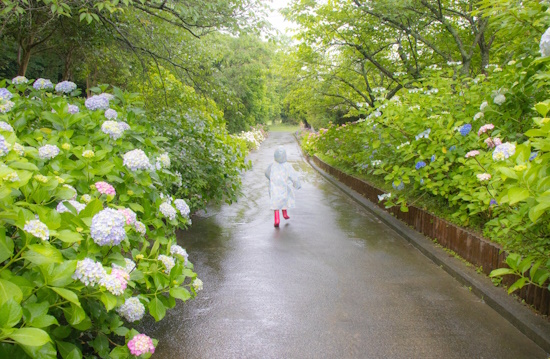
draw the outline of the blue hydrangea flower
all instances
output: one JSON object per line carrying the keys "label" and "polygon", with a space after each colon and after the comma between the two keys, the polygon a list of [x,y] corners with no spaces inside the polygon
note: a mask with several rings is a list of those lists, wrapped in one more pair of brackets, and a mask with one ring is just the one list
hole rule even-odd
{"label": "blue hydrangea flower", "polygon": [[5,140],[4,136],[0,135],[0,157],[7,155],[9,153],[10,149],[8,142]]}
{"label": "blue hydrangea flower", "polygon": [[69,104],[68,107],[68,113],[73,114],[75,114],[79,112],[79,108],[78,106]]}
{"label": "blue hydrangea flower", "polygon": [[104,116],[109,120],[113,120],[117,119],[118,115],[118,113],[114,110],[109,108],[105,111]]}
{"label": "blue hydrangea flower", "polygon": [[427,164],[423,161],[420,161],[416,163],[415,168],[417,170],[418,170],[425,167],[426,165]]}
{"label": "blue hydrangea flower", "polygon": [[78,261],[75,272],[72,277],[73,279],[81,281],[85,286],[93,286],[100,283],[107,274],[101,263],[96,262],[89,258],[85,258],[85,259]]}
{"label": "blue hydrangea flower", "polygon": [[68,81],[62,81],[55,86],[55,91],[65,93],[70,93],[76,90],[77,86],[74,82]]}
{"label": "blue hydrangea flower", "polygon": [[454,145],[450,147],[449,150],[449,151],[453,151],[456,150],[456,146]]}
{"label": "blue hydrangea flower", "polygon": [[431,162],[434,162],[436,160],[436,156],[434,155],[432,155],[431,158]]}
{"label": "blue hydrangea flower", "polygon": [[465,136],[469,134],[472,128],[472,125],[470,124],[465,124],[459,128],[459,131],[462,136]]}
{"label": "blue hydrangea flower", "polygon": [[490,206],[497,205],[498,205],[497,201],[495,199],[491,199],[490,202]]}
{"label": "blue hydrangea flower", "polygon": [[105,96],[95,95],[85,100],[85,107],[90,110],[105,110],[109,108],[109,99]]}
{"label": "blue hydrangea flower", "polygon": [[532,152],[529,158],[529,161],[533,161],[538,155],[538,152]]}
{"label": "blue hydrangea flower", "polygon": [[8,89],[4,88],[0,88],[0,99],[5,100],[10,100],[13,96],[13,95]]}
{"label": "blue hydrangea flower", "polygon": [[16,77],[12,79],[12,84],[14,84],[16,85],[28,83],[28,79],[24,76],[16,76]]}
{"label": "blue hydrangea flower", "polygon": [[4,100],[0,99],[0,113],[5,113],[10,111],[15,105],[15,103],[9,100]]}
{"label": "blue hydrangea flower", "polygon": [[133,297],[126,299],[125,303],[116,310],[118,314],[125,318],[128,322],[132,322],[137,321],[142,319],[145,313],[145,308],[144,306],[137,297]]}
{"label": "blue hydrangea flower", "polygon": [[91,237],[93,238],[94,242],[101,246],[108,245],[119,245],[126,237],[126,233],[124,227],[126,223],[126,219],[123,214],[111,208],[107,208],[98,213],[92,218],[91,233]]}
{"label": "blue hydrangea flower", "polygon": [[514,154],[516,150],[516,146],[512,143],[506,142],[496,146],[492,156],[494,161],[500,161],[508,158]]}
{"label": "blue hydrangea flower", "polygon": [[392,187],[397,190],[401,190],[404,189],[404,184],[402,180],[399,184],[400,185],[394,185],[396,184],[392,182]]}
{"label": "blue hydrangea flower", "polygon": [[14,130],[12,126],[6,122],[4,121],[0,121],[0,130],[7,132],[14,132]]}
{"label": "blue hydrangea flower", "polygon": [[176,199],[174,202],[175,207],[178,209],[183,217],[187,217],[190,213],[190,209],[186,202],[182,199]]}
{"label": "blue hydrangea flower", "polygon": [[177,213],[175,209],[167,202],[163,202],[159,207],[159,211],[166,217],[171,220],[174,220],[176,217]]}
{"label": "blue hydrangea flower", "polygon": [[36,80],[33,85],[33,88],[37,90],[41,90],[45,89],[45,90],[49,89],[53,89],[53,85],[51,81],[47,79],[40,78]]}

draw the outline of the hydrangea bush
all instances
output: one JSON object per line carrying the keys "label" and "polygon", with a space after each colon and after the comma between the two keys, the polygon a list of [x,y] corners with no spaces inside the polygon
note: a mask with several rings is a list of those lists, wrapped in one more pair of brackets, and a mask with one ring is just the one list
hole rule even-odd
{"label": "hydrangea bush", "polygon": [[[526,56],[515,61],[487,66],[487,73],[473,78],[458,78],[452,69],[438,69],[430,76],[412,84],[412,88],[402,89],[390,102],[380,97],[375,108],[352,111],[349,115],[364,117],[355,123],[339,126],[333,125],[302,137],[303,148],[348,172],[364,176],[388,192],[379,199],[388,207],[397,205],[406,212],[410,203],[418,204],[447,217],[461,225],[472,226],[513,253],[508,264],[512,268],[495,271],[494,276],[515,273],[524,277],[509,290],[521,288],[526,282],[541,286],[548,279],[550,266],[550,180],[548,174],[550,156],[549,151],[550,120],[546,117],[550,110],[550,89],[547,84],[549,57],[535,59]],[[544,54],[545,48],[548,35],[544,35],[541,50]]]}
{"label": "hydrangea bush", "polygon": [[[178,148],[152,130],[136,96],[113,88],[113,94],[105,94],[106,87],[93,89],[97,94],[86,100],[72,96],[76,90],[70,82],[55,86],[48,80],[29,81],[19,77],[9,81],[0,81],[3,97],[12,104],[0,114],[0,313],[0,357],[25,358],[123,358],[134,356],[150,357],[157,341],[131,327],[148,313],[158,320],[180,300],[185,301],[195,296],[200,284],[185,250],[176,244],[175,230],[190,225],[188,201],[162,194],[169,184],[179,182],[185,188],[185,183],[169,164],[170,149]],[[104,124],[115,120],[125,124],[119,132]],[[154,158],[162,158],[163,167],[158,170],[153,164]],[[106,108],[116,112],[117,116],[105,116]],[[181,191],[173,195],[183,194],[192,195],[191,191]],[[163,215],[166,206],[170,207],[169,215]]]}

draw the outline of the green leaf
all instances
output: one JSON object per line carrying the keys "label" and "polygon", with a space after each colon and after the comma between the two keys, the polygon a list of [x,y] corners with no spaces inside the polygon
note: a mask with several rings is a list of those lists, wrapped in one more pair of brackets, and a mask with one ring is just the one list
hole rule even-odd
{"label": "green leaf", "polygon": [[149,313],[154,317],[156,321],[160,321],[165,315],[166,313],[166,309],[164,305],[159,299],[155,297],[155,298],[150,301],[148,306],[149,310]]}
{"label": "green leaf", "polygon": [[109,311],[113,309],[117,304],[117,297],[110,293],[106,292],[104,292],[103,294],[102,292],[100,299],[103,303],[104,304],[107,311]]}
{"label": "green leaf", "polygon": [[23,349],[31,358],[36,359],[57,359],[57,352],[52,342],[49,342],[44,345],[40,346],[32,346],[20,345]]}
{"label": "green leaf", "polygon": [[127,346],[120,346],[115,348],[110,352],[109,357],[109,358],[116,359],[124,359],[129,357],[131,355]]}
{"label": "green leaf", "polygon": [[510,187],[508,191],[508,196],[509,202],[511,205],[524,200],[530,197],[530,194],[528,190],[524,188],[516,187]]}
{"label": "green leaf", "polygon": [[76,269],[77,261],[75,260],[64,261],[64,262],[60,264],[51,264],[47,266],[44,270],[46,274],[46,280],[49,285],[56,287],[63,287],[73,282],[74,281],[72,277]]}
{"label": "green leaf", "polygon": [[73,243],[78,242],[83,240],[83,237],[77,232],[70,230],[62,230],[57,233],[56,237],[60,239],[62,242],[69,243]]}
{"label": "green leaf", "polygon": [[19,329],[15,329],[8,337],[20,344],[30,346],[41,346],[51,341],[49,335],[43,330],[36,328],[23,328]]}
{"label": "green leaf", "polygon": [[65,288],[50,287],[50,288],[62,297],[72,303],[79,307],[81,306],[78,297],[75,292]]}
{"label": "green leaf", "polygon": [[47,264],[52,263],[59,263],[63,262],[63,258],[61,252],[54,247],[48,244],[36,244],[28,246],[29,250],[24,253],[23,257],[32,263],[39,265]]}
{"label": "green leaf", "polygon": [[13,240],[5,235],[5,229],[4,227],[0,227],[0,263],[11,257],[13,254],[14,249],[14,245]]}
{"label": "green leaf", "polygon": [[489,276],[492,277],[499,277],[505,275],[513,274],[515,273],[512,269],[506,268],[501,268],[491,271],[491,272]]}
{"label": "green leaf", "polygon": [[44,315],[37,318],[36,318],[29,322],[30,325],[37,328],[44,328],[53,325],[59,325],[59,324],[57,320],[54,316],[50,315]]}
{"label": "green leaf", "polygon": [[5,303],[0,306],[0,328],[10,328],[14,326],[21,320],[23,313],[21,306],[15,301],[9,298]]}
{"label": "green leaf", "polygon": [[185,301],[191,298],[191,294],[185,288],[181,287],[174,287],[169,290],[169,294],[173,297],[179,299],[183,301]]}
{"label": "green leaf", "polygon": [[518,179],[517,173],[512,169],[507,167],[499,167],[498,170],[504,175],[509,178]]}
{"label": "green leaf", "polygon": [[92,217],[96,214],[103,209],[103,203],[99,200],[95,199],[88,203],[88,204],[85,209],[80,212],[79,217],[81,218]]}
{"label": "green leaf", "polygon": [[519,279],[508,288],[508,292],[509,294],[515,291],[516,290],[521,289],[527,282],[527,278],[523,277]]}
{"label": "green leaf", "polygon": [[0,304],[4,304],[7,300],[12,299],[17,303],[21,303],[23,296],[22,292],[17,285],[7,280],[0,279]]}
{"label": "green leaf", "polygon": [[80,323],[86,319],[87,317],[85,312],[81,307],[71,303],[70,307],[68,308],[62,308],[64,312],[65,316],[65,318],[70,325],[74,326]]}
{"label": "green leaf", "polygon": [[82,354],[81,351],[75,344],[67,342],[61,341],[57,341],[56,340],[57,348],[63,359],[78,359],[82,358]]}

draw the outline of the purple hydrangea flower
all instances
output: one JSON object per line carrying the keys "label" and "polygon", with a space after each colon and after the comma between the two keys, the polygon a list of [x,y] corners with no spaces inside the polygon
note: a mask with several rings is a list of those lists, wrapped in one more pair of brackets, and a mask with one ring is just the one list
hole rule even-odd
{"label": "purple hydrangea flower", "polygon": [[39,157],[42,159],[51,159],[55,157],[60,153],[60,149],[57,146],[48,144],[43,146],[38,149]]}
{"label": "purple hydrangea flower", "polygon": [[12,84],[16,85],[28,83],[28,79],[24,76],[16,76],[16,77],[12,79]]}
{"label": "purple hydrangea flower", "polygon": [[0,99],[3,100],[10,100],[13,96],[13,95],[10,91],[5,88],[0,88]]}
{"label": "purple hydrangea flower", "polygon": [[7,155],[9,153],[10,149],[8,142],[5,140],[4,136],[0,135],[0,157],[3,156]]}
{"label": "purple hydrangea flower", "polygon": [[434,162],[436,160],[436,156],[434,155],[432,155],[431,158],[431,162]]}
{"label": "purple hydrangea flower", "polygon": [[91,237],[93,238],[94,242],[101,246],[108,245],[119,245],[126,237],[126,233],[124,228],[126,221],[124,215],[116,210],[108,208],[97,213],[92,219],[91,232]]}
{"label": "purple hydrangea flower", "polygon": [[170,252],[171,254],[176,256],[180,256],[184,258],[184,265],[186,265],[188,260],[188,254],[185,249],[178,245],[172,245],[170,248]]}
{"label": "purple hydrangea flower", "polygon": [[109,100],[106,96],[95,95],[85,100],[85,107],[90,110],[105,110],[109,108]]}
{"label": "purple hydrangea flower", "polygon": [[78,214],[79,213],[87,206],[74,200],[69,200],[67,201],[63,201],[59,203],[56,209],[57,212],[62,213],[66,212],[70,212],[68,208],[63,204],[66,202],[67,202],[73,206],[76,210]]}
{"label": "purple hydrangea flower", "polygon": [[420,161],[416,163],[415,168],[417,170],[418,170],[425,167],[426,165],[427,164],[423,161]]}
{"label": "purple hydrangea flower", "polygon": [[72,91],[76,90],[77,86],[74,82],[68,81],[62,81],[55,86],[55,90],[56,92],[69,93],[74,92]]}
{"label": "purple hydrangea flower", "polygon": [[101,263],[96,262],[89,258],[85,258],[85,259],[78,261],[75,272],[72,277],[73,279],[81,281],[85,286],[93,286],[100,283],[107,274]]}
{"label": "purple hydrangea flower", "polygon": [[75,114],[79,112],[79,108],[78,106],[69,104],[68,107],[68,113],[73,114]]}
{"label": "purple hydrangea flower", "polygon": [[538,155],[538,152],[533,152],[530,154],[529,161],[533,161]]}
{"label": "purple hydrangea flower", "polygon": [[144,306],[137,297],[133,297],[126,299],[125,303],[117,309],[118,314],[125,318],[128,322],[132,322],[137,321],[142,319],[145,313],[145,308]]}
{"label": "purple hydrangea flower", "polygon": [[114,110],[109,108],[105,111],[104,116],[109,120],[116,120],[118,116],[117,112]]}
{"label": "purple hydrangea flower", "polygon": [[175,207],[179,210],[182,216],[187,217],[190,213],[190,209],[186,202],[182,199],[176,199],[174,202]]}
{"label": "purple hydrangea flower", "polygon": [[39,78],[33,84],[33,88],[37,90],[49,89],[53,89],[53,85],[51,81],[47,79]]}
{"label": "purple hydrangea flower", "polygon": [[495,199],[491,199],[490,202],[490,206],[498,205],[497,201]]}

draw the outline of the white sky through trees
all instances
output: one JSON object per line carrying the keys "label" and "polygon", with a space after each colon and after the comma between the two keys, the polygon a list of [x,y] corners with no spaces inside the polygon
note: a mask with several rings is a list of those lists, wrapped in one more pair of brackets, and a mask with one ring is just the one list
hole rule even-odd
{"label": "white sky through trees", "polygon": [[293,28],[293,23],[284,20],[284,17],[277,11],[289,5],[292,0],[272,0],[270,5],[273,10],[268,17],[269,22],[278,30],[283,33],[285,33],[285,30]]}

